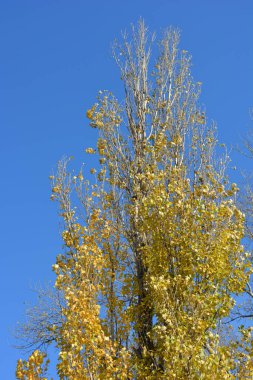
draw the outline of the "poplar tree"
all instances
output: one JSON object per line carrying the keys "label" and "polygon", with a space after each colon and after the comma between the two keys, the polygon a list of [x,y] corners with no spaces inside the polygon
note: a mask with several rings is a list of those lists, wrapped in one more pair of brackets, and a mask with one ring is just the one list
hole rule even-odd
{"label": "poplar tree", "polygon": [[[239,188],[226,177],[227,153],[218,154],[216,128],[208,123],[205,113],[199,106],[201,82],[195,83],[190,72],[191,59],[187,51],[179,49],[179,31],[172,29],[166,30],[157,45],[141,20],[137,28],[133,27],[131,38],[124,34],[122,43],[114,45],[114,56],[119,68],[124,90],[124,99],[120,102],[108,91],[99,92],[97,102],[86,112],[92,128],[98,131],[97,147],[87,147],[86,152],[99,158],[99,168],[90,169],[95,181],[88,181],[82,171],[74,175],[68,169],[68,160],[64,159],[58,165],[58,172],[52,179],[52,198],[58,201],[64,226],[62,234],[65,251],[57,257],[53,269],[56,275],[55,286],[64,299],[57,323],[48,319],[46,329],[59,351],[57,370],[59,378],[68,380],[129,379],[244,379],[253,377],[253,368],[251,330],[241,327],[235,340],[223,340],[221,332],[222,321],[229,316],[235,304],[234,296],[244,292],[251,270],[250,260],[241,243],[244,233],[244,214],[236,207],[235,198]],[[17,379],[44,379],[43,354],[36,350],[27,361],[19,360],[16,373]]]}

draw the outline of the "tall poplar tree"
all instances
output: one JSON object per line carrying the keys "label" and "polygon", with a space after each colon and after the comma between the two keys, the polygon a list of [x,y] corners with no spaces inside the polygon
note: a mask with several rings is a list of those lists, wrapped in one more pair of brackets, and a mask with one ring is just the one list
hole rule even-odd
{"label": "tall poplar tree", "polygon": [[[250,329],[241,328],[236,339],[224,341],[220,332],[222,320],[229,316],[235,302],[233,296],[244,291],[252,267],[241,243],[244,233],[244,216],[234,204],[238,186],[229,183],[225,173],[228,160],[226,152],[218,157],[216,146],[217,142],[215,126],[207,124],[206,114],[198,107],[201,83],[194,83],[190,70],[191,59],[187,51],[179,49],[179,31],[168,29],[156,46],[157,59],[151,53],[155,42],[141,20],[137,28],[133,28],[131,38],[124,34],[122,44],[115,44],[114,55],[120,71],[125,97],[120,103],[109,91],[99,93],[97,103],[86,112],[91,126],[98,131],[97,146],[85,149],[88,154],[95,154],[99,160],[99,170],[91,169],[95,181],[88,182],[81,171],[75,175],[68,171],[66,159],[59,162],[57,175],[52,178],[52,198],[59,202],[64,228],[62,235],[66,250],[58,256],[53,267],[56,277],[55,286],[62,296],[61,310],[53,321],[49,318],[45,328],[59,350],[57,369],[59,378],[73,380],[122,379],[244,379],[253,377],[252,345]],[[27,361],[19,360],[16,375],[18,379],[45,379],[42,353],[36,350]]]}

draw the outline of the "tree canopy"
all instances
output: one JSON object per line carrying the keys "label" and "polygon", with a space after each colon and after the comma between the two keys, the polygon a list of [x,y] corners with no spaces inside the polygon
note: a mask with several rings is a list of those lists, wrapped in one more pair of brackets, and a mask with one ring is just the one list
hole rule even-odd
{"label": "tree canopy", "polygon": [[[56,259],[53,269],[56,275],[55,287],[61,298],[55,311],[47,314],[43,324],[44,335],[39,327],[33,331],[33,342],[54,343],[59,351],[57,372],[60,379],[78,380],[119,379],[245,379],[253,376],[253,367],[251,329],[240,327],[234,339],[225,339],[222,324],[223,319],[229,316],[235,304],[235,296],[245,291],[252,270],[249,256],[241,242],[244,235],[244,215],[236,205],[237,185],[229,182],[226,173],[228,158],[226,151],[217,147],[216,126],[208,122],[205,113],[199,106],[201,83],[194,81],[191,74],[191,58],[188,52],[179,48],[180,33],[172,28],[165,31],[158,44],[148,30],[142,21],[133,29],[130,38],[125,34],[121,43],[114,43],[114,56],[119,69],[125,96],[120,102],[108,91],[100,91],[96,103],[86,112],[91,126],[98,131],[97,147],[88,147],[85,152],[98,156],[99,167],[91,170],[94,180],[89,182],[81,171],[75,174],[68,170],[68,159],[59,161],[57,174],[52,177],[52,199],[58,201],[64,228],[62,234],[65,250]],[[46,379],[46,370],[43,366],[44,354],[36,349],[27,361],[19,360],[16,373],[17,379]]]}

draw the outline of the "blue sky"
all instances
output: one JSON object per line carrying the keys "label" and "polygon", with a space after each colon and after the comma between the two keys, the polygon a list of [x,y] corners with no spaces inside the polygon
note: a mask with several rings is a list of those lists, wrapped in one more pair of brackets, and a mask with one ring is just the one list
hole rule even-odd
{"label": "blue sky", "polygon": [[[59,221],[55,204],[49,200],[50,186],[48,178],[58,160],[64,155],[73,155],[79,164],[87,159],[83,148],[95,144],[96,132],[88,127],[85,112],[95,100],[98,90],[107,89],[119,93],[121,84],[118,72],[110,53],[110,46],[114,39],[133,22],[142,16],[151,29],[158,31],[170,25],[181,28],[182,34],[181,46],[193,55],[193,72],[195,79],[203,83],[201,102],[206,107],[208,118],[217,122],[220,140],[230,147],[236,144],[250,125],[249,109],[253,104],[253,0],[109,0],[105,1],[69,0],[0,0],[0,34],[1,44],[0,79],[1,172],[0,267],[1,310],[0,337],[0,377],[5,380],[14,380],[16,360],[21,354],[11,346],[14,342],[11,333],[17,321],[23,320],[25,307],[24,302],[34,301],[32,288],[53,279],[51,266],[61,249]],[[237,154],[232,154],[236,166],[241,168],[252,165]],[[234,175],[239,181],[239,173]]]}

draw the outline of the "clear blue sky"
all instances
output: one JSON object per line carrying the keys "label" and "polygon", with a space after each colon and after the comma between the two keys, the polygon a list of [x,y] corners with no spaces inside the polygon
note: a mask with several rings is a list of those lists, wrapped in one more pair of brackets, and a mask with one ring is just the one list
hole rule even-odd
{"label": "clear blue sky", "polygon": [[[191,52],[193,59],[193,73],[195,78],[203,83],[202,103],[206,106],[208,117],[217,121],[220,139],[230,147],[238,142],[240,136],[250,124],[249,107],[253,105],[253,0],[100,0],[91,2],[86,0],[0,0],[0,37],[1,41],[0,78],[1,173],[0,264],[1,313],[0,334],[0,377],[4,380],[15,379],[14,373],[16,360],[20,355],[12,346],[14,342],[10,333],[18,320],[22,320],[24,315],[24,302],[35,298],[31,289],[34,285],[54,279],[50,268],[61,248],[56,204],[49,201],[50,189],[48,178],[57,160],[65,154],[75,156],[79,162],[85,160],[84,147],[95,143],[96,133],[88,127],[84,112],[94,102],[98,89],[107,89],[119,92],[120,81],[117,69],[110,55],[110,46],[115,37],[141,16],[145,19],[151,30],[159,31],[163,28],[172,25],[182,29],[182,40],[181,47]],[[236,155],[236,166],[244,166],[244,161]]]}

